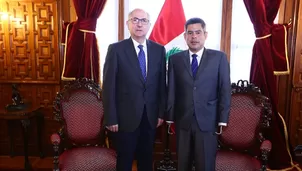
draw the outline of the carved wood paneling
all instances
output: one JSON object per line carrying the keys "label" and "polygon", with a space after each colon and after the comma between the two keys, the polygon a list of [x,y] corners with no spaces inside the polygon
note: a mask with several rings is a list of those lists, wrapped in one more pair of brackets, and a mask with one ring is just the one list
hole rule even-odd
{"label": "carved wood paneling", "polygon": [[[42,138],[43,150],[46,156],[53,156],[53,151],[52,146],[49,139],[51,135],[52,134],[56,132],[57,132],[60,127],[59,123],[57,121],[51,120],[46,120],[44,124],[44,130],[42,134]],[[0,155],[10,155],[10,145],[8,127],[7,122],[3,120],[0,120]],[[14,122],[13,125],[12,133],[14,140],[13,147],[14,145],[15,151],[15,155],[23,155],[24,149],[23,142],[23,138],[21,126],[21,122]],[[31,124],[29,128],[29,155],[32,156],[38,156],[39,154],[37,139],[37,132],[36,126],[37,128],[36,120],[31,120]]]}
{"label": "carved wood paneling", "polygon": [[[18,84],[18,88],[23,99],[23,101],[27,101],[32,103],[34,105],[38,105],[42,107],[46,110],[52,110],[53,104],[54,99],[56,94],[60,89],[60,85],[44,84]],[[0,102],[0,106],[3,107],[8,104],[12,102],[11,97],[12,87],[11,89],[11,84],[1,84],[0,87],[1,98]],[[53,115],[52,113],[50,115],[46,115],[44,116],[48,119],[52,119]]]}
{"label": "carved wood paneling", "polygon": [[296,37],[295,54],[294,71],[293,82],[293,86],[296,87],[302,87],[302,16],[302,2],[300,2],[299,7],[299,12],[297,16],[300,16],[298,17],[297,18],[297,32]]}
{"label": "carved wood paneling", "polygon": [[302,3],[300,0],[296,0],[297,3],[296,8],[298,5],[298,11],[296,15],[296,28],[294,37],[296,41],[293,45],[295,49],[294,50],[295,54],[294,52],[293,72],[293,76],[290,106],[290,120],[289,127],[290,139],[291,143],[293,146],[300,145],[302,144],[302,16]]}
{"label": "carved wood paneling", "polygon": [[290,74],[288,75],[283,75],[277,76],[278,90],[278,112],[282,115],[285,120],[286,124],[289,125],[290,111],[290,102],[292,90],[293,71],[293,67],[295,56],[296,27],[297,27],[296,16],[299,9],[297,0],[292,0],[290,1],[282,1],[281,4],[280,8],[279,13],[278,23],[288,23],[291,19],[292,21],[292,26],[288,31],[288,39],[287,43],[288,47],[288,55],[290,67]]}
{"label": "carved wood paneling", "polygon": [[[22,97],[24,101],[29,101],[34,104],[39,106],[44,107],[43,113],[45,118],[44,126],[44,130],[42,134],[43,142],[43,148],[48,156],[52,156],[52,147],[49,140],[50,135],[58,130],[60,126],[59,126],[58,122],[53,120],[53,109],[52,111],[53,102],[57,92],[60,90],[60,85],[46,84],[19,84],[18,88]],[[9,135],[7,121],[0,120],[0,155],[9,155]],[[13,123],[13,130],[15,148],[16,154],[23,155],[23,138],[21,130],[21,125],[18,121]],[[36,120],[32,120],[29,132],[30,137],[29,142],[29,151],[30,155],[38,155],[37,137],[36,128]],[[11,103],[11,84],[0,84],[0,95],[1,93],[0,107],[4,107],[6,104]]]}
{"label": "carved wood paneling", "polygon": [[291,117],[290,131],[291,143],[294,146],[298,146],[296,145],[302,144],[302,88],[295,88],[294,90],[293,88],[292,96],[291,113],[295,114],[293,116],[295,117]]}
{"label": "carved wood paneling", "polygon": [[42,1],[38,0],[26,1],[17,1],[0,1],[1,8],[0,11],[0,48],[1,46],[0,55],[0,82],[13,82],[58,83],[60,74],[59,61],[58,36],[58,27],[57,0],[46,0]]}
{"label": "carved wood paneling", "polygon": [[[296,56],[295,67],[294,74],[295,72],[293,83],[296,88],[296,86],[298,87],[302,87],[302,49],[301,47],[297,47],[296,48]],[[302,33],[300,31],[299,36],[301,36],[302,38]],[[300,46],[302,45],[302,41],[300,41],[299,44]],[[301,30],[302,32],[302,29],[300,29]],[[302,23],[302,20],[301,21]]]}
{"label": "carved wood paneling", "polygon": [[77,19],[77,15],[74,7],[73,0],[69,0],[70,2],[69,3],[69,7],[68,7],[70,10],[70,14],[69,12],[70,16],[70,21],[75,21]]}
{"label": "carved wood paneling", "polygon": [[[43,112],[45,118],[43,136],[43,148],[47,156],[52,156],[52,147],[49,140],[50,135],[58,130],[59,126],[57,122],[53,120],[53,114],[52,105],[55,95],[60,89],[60,50],[59,46],[60,36],[60,20],[62,14],[61,9],[64,9],[65,14],[69,14],[70,9],[69,4],[58,0],[4,0],[0,2],[0,108],[12,102],[11,97],[11,83],[18,83],[18,87],[23,100],[44,107]],[[0,119],[0,155],[8,155],[10,151],[9,146],[9,135],[7,122]],[[16,155],[23,155],[23,137],[21,133],[21,126],[19,122],[13,123],[14,144]],[[33,120],[29,132],[29,155],[38,155],[37,139],[36,132],[36,120]]]}

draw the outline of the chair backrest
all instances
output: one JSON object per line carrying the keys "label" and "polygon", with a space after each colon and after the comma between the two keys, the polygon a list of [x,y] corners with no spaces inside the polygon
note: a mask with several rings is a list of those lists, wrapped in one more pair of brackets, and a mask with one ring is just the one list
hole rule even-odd
{"label": "chair backrest", "polygon": [[270,127],[271,116],[271,112],[272,114],[270,103],[268,98],[262,95],[260,89],[246,81],[239,80],[237,84],[232,84],[232,91],[231,106],[228,126],[224,128],[223,132],[219,138],[219,143],[225,147],[235,150],[255,152],[259,150],[260,143],[264,140],[263,134],[264,128]]}
{"label": "chair backrest", "polygon": [[54,102],[55,116],[57,120],[62,121],[63,125],[63,132],[68,139],[74,144],[79,145],[95,145],[100,142],[101,136],[103,129],[102,125],[103,117],[103,106],[101,98],[101,90],[97,84],[90,80],[86,79],[80,79],[71,82],[64,86],[63,90],[58,93]]}

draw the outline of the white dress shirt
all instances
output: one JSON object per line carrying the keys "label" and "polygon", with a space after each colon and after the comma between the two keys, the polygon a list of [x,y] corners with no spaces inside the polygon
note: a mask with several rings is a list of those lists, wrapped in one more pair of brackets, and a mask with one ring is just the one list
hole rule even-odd
{"label": "white dress shirt", "polygon": [[193,57],[191,56],[194,54],[198,55],[197,56],[196,58],[197,58],[198,67],[199,66],[202,56],[204,49],[203,47],[201,50],[196,53],[194,53],[189,50],[190,60],[190,64],[192,64]]}

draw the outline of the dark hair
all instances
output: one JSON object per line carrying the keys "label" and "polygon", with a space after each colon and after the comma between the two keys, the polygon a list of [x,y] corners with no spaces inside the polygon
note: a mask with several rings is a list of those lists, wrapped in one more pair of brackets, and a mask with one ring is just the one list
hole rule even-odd
{"label": "dark hair", "polygon": [[206,25],[206,24],[203,19],[199,18],[190,18],[190,19],[186,21],[185,26],[185,31],[187,31],[187,30],[188,25],[195,24],[199,24],[197,23],[201,24],[202,28],[205,29]]}

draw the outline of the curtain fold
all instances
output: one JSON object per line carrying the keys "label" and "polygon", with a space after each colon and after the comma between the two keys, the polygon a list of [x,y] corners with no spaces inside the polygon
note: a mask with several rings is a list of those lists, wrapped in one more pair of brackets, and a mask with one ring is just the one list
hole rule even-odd
{"label": "curtain fold", "polygon": [[253,50],[250,74],[250,81],[259,87],[264,95],[270,98],[272,105],[273,114],[272,119],[272,128],[269,132],[269,137],[272,142],[272,150],[269,159],[269,167],[272,169],[280,169],[294,166],[292,156],[293,153],[289,143],[286,126],[282,117],[278,112],[277,108],[278,102],[278,97],[276,75],[289,74],[289,66],[287,54],[287,31],[291,24],[274,24],[273,22],[278,12],[280,6],[281,0],[244,0],[244,2],[255,31],[256,39]]}
{"label": "curtain fold", "polygon": [[73,0],[74,5],[77,16],[77,20],[74,22],[72,22],[72,27],[69,27],[70,25],[65,26],[66,30],[63,29],[63,35],[66,34],[67,38],[67,42],[65,42],[66,49],[64,57],[64,63],[62,75],[62,80],[73,80],[77,78],[84,77],[90,78],[97,82],[99,81],[99,71],[100,73],[99,64],[99,54],[96,37],[95,35],[97,20],[104,8],[105,4],[107,0]]}

